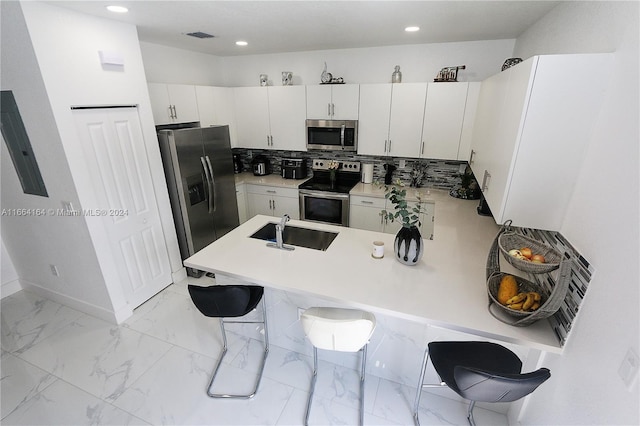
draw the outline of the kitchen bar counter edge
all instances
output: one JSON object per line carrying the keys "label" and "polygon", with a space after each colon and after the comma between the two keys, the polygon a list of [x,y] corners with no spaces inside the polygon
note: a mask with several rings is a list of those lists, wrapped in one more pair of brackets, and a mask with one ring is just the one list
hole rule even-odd
{"label": "kitchen bar counter edge", "polygon": [[[392,253],[394,235],[328,225],[291,220],[290,225],[338,232],[338,236],[325,252],[298,247],[290,252],[266,247],[264,241],[248,237],[267,222],[279,220],[269,216],[256,216],[186,260],[185,266],[228,276],[240,280],[285,291],[319,297],[353,307],[409,320],[554,353],[561,353],[562,349],[548,322],[544,319],[527,327],[514,327],[496,320],[488,313],[485,274],[486,259],[491,243],[499,228],[491,218],[476,215],[475,202],[450,198],[445,191],[430,190],[430,198],[436,202],[434,241],[424,240],[426,254],[418,265],[411,267],[398,262]],[[382,240],[385,245],[385,258],[378,260],[370,256],[373,240]]]}

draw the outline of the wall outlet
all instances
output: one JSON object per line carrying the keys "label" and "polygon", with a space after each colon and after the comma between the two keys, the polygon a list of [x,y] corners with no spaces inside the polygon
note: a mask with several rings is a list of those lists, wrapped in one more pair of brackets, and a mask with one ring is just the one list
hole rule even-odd
{"label": "wall outlet", "polygon": [[619,368],[618,373],[621,378],[625,384],[628,390],[630,391],[635,381],[637,380],[640,363],[640,360],[638,356],[631,347],[629,348],[626,354],[624,359]]}
{"label": "wall outlet", "polygon": [[56,266],[57,265],[50,264],[50,269],[52,274],[57,277],[59,276],[59,272]]}
{"label": "wall outlet", "polygon": [[464,174],[466,170],[467,164],[465,163],[459,165],[459,172],[460,174]]}
{"label": "wall outlet", "polygon": [[298,307],[297,310],[297,319],[299,320],[301,319],[301,315],[304,313],[305,309],[303,308]]}
{"label": "wall outlet", "polygon": [[403,160],[399,160],[399,168],[404,169],[406,166],[406,160],[402,159]]}

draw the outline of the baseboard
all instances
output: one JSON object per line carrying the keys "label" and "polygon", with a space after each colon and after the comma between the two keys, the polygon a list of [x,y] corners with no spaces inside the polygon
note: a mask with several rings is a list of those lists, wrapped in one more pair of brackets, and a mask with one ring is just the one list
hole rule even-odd
{"label": "baseboard", "polygon": [[128,306],[115,312],[59,293],[42,287],[32,283],[21,281],[23,289],[39,295],[48,299],[84,313],[88,314],[111,323],[120,324],[134,313]]}
{"label": "baseboard", "polygon": [[2,284],[1,288],[0,289],[0,299],[11,295],[14,294],[23,289],[19,279],[16,279]]}
{"label": "baseboard", "polygon": [[174,272],[172,272],[172,277],[173,283],[177,283],[182,281],[187,278],[186,268],[185,267],[181,267],[180,269]]}

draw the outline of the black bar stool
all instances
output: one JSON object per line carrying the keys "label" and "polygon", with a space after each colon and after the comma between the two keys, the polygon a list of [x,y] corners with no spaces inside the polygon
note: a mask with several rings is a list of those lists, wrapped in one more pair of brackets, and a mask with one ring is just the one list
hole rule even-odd
{"label": "black bar stool", "polygon": [[[263,296],[264,288],[260,286],[244,285],[218,285],[207,287],[188,285],[188,291],[196,308],[205,316],[219,318],[223,340],[223,350],[213,372],[207,391],[207,396],[215,398],[233,398],[248,399],[255,396],[261,380],[269,349],[266,309]],[[227,351],[227,341],[225,329],[225,323],[252,323],[263,324],[265,348],[255,387],[252,393],[246,395],[216,394],[212,392],[213,383],[219,368]],[[254,309],[262,301],[263,321],[225,321],[224,318],[243,317]]]}
{"label": "black bar stool", "polygon": [[[529,394],[550,377],[550,371],[545,367],[529,373],[521,373],[522,363],[518,356],[508,349],[495,343],[474,341],[466,342],[450,341],[452,342],[433,342],[429,343],[424,356],[414,407],[414,424],[419,425],[418,411],[422,388],[447,386],[464,398],[470,401],[467,418],[470,425],[474,426],[473,409],[476,402],[511,402],[519,399]],[[441,384],[427,384],[423,383],[429,357],[441,380]]]}

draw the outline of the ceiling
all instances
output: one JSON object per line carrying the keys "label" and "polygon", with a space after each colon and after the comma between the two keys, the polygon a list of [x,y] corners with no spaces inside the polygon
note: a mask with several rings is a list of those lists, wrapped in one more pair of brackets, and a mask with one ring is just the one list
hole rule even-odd
{"label": "ceiling", "polygon": [[[52,0],[47,3],[88,14],[137,25],[140,41],[222,56],[228,56],[396,45],[506,39],[514,39],[557,5],[559,1],[285,1],[134,1],[106,0],[64,1]],[[115,14],[104,9],[109,3],[129,7],[127,14]],[[210,39],[197,39],[184,34],[199,31],[215,35]],[[404,28],[411,25],[419,26],[422,30],[412,33],[405,32]],[[248,45],[244,47],[235,46],[237,40],[247,41]]]}

